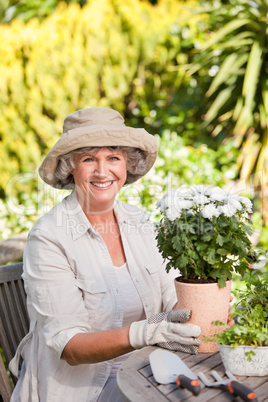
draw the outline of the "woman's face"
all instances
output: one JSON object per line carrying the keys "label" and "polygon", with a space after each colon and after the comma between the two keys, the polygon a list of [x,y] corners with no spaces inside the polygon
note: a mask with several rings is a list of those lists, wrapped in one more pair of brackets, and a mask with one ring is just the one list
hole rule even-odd
{"label": "woman's face", "polygon": [[88,212],[95,212],[100,211],[104,212],[110,210],[113,205],[115,197],[124,184],[127,176],[126,159],[121,150],[110,150],[107,148],[102,148],[94,154],[85,153],[81,155],[78,155],[75,161],[75,167],[72,172],[79,201],[83,207],[86,205]]}

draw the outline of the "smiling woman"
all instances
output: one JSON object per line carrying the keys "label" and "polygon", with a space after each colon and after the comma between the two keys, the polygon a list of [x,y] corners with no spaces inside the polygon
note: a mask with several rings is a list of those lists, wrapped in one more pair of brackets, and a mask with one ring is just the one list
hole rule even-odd
{"label": "smiling woman", "polygon": [[174,275],[166,273],[163,261],[156,245],[154,227],[150,222],[144,222],[144,213],[135,207],[117,201],[116,197],[122,186],[136,181],[150,170],[157,158],[157,140],[144,130],[125,126],[122,116],[112,109],[100,108],[79,110],[67,116],[64,122],[62,136],[47,155],[39,169],[40,176],[47,183],[56,188],[70,188],[74,191],[37,222],[29,234],[23,262],[24,268],[23,277],[27,295],[30,320],[30,332],[21,343],[15,357],[10,364],[10,370],[18,377],[18,367],[21,354],[23,362],[18,381],[10,401],[68,401],[106,402],[112,396],[114,402],[121,401],[116,385],[116,374],[119,366],[134,350],[149,345],[160,344],[164,347],[196,354],[200,329],[197,325],[185,323],[190,317],[190,310],[173,310],[177,301],[174,285]]}

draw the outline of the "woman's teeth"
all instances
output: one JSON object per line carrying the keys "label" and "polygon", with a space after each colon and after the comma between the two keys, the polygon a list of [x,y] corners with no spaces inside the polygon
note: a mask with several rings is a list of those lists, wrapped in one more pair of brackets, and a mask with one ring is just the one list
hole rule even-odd
{"label": "woman's teeth", "polygon": [[103,183],[92,182],[92,183],[94,186],[102,188],[105,188],[109,186],[114,182],[112,181]]}

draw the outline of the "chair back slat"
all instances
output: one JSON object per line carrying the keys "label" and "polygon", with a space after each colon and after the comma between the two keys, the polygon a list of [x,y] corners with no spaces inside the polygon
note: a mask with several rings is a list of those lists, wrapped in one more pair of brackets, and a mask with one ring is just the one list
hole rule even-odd
{"label": "chair back slat", "polygon": [[[22,263],[17,263],[4,266],[0,266],[0,342],[7,366],[15,354],[18,345],[24,336],[28,333],[29,325],[29,319],[26,304],[26,296],[21,276],[23,267]],[[17,379],[11,375],[14,384],[11,384],[5,368],[5,373],[3,370],[4,364],[0,364],[0,377],[1,381],[0,386],[0,392],[4,402],[9,400],[6,395],[12,396],[10,390],[16,384]]]}
{"label": "chair back slat", "polygon": [[17,339],[22,339],[28,332],[29,327],[28,322],[28,314],[26,306],[25,297],[25,292],[23,287],[22,286],[22,279],[20,280],[11,282],[11,286],[10,291],[11,294],[14,298],[15,303],[14,303],[16,307],[16,325]]}
{"label": "chair back slat", "polygon": [[11,360],[11,357],[16,344],[15,335],[13,332],[13,324],[14,318],[12,309],[9,305],[9,293],[7,288],[6,290],[6,283],[1,286],[0,295],[1,304],[0,317],[0,342],[3,349],[4,353],[7,363]]}
{"label": "chair back slat", "polygon": [[6,359],[8,362],[11,360],[15,353],[19,342],[25,334],[25,331],[22,330],[20,323],[23,318],[20,314],[19,309],[17,303],[17,298],[13,288],[14,282],[10,283],[4,283],[0,290],[1,308],[1,318],[0,341],[5,354]]}

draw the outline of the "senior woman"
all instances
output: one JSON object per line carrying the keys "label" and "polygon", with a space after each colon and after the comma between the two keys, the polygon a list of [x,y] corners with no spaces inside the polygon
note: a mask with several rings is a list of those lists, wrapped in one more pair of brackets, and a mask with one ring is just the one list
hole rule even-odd
{"label": "senior woman", "polygon": [[[72,193],[37,222],[30,232],[24,255],[24,278],[31,329],[19,346],[16,355],[10,364],[11,371],[19,377],[11,401],[56,401],[120,401],[116,386],[116,371],[123,360],[136,349],[155,344],[172,349],[196,354],[199,343],[200,328],[193,324],[184,323],[190,318],[189,310],[173,310],[177,302],[173,283],[174,275],[166,273],[156,246],[153,225],[143,220],[143,213],[135,207],[116,201],[116,197],[122,186],[136,181],[151,169],[157,156],[157,144],[155,138],[144,130],[125,126],[122,116],[112,109],[92,108],[77,111],[67,116],[64,123],[62,136],[46,156],[39,170],[42,180],[56,188],[73,189]],[[24,361],[19,374],[17,367],[21,356]]]}

